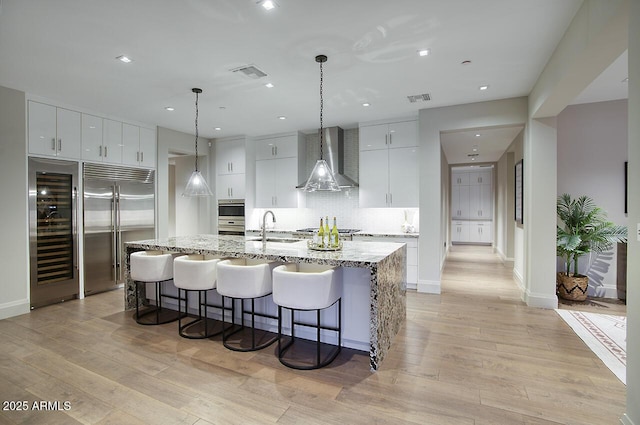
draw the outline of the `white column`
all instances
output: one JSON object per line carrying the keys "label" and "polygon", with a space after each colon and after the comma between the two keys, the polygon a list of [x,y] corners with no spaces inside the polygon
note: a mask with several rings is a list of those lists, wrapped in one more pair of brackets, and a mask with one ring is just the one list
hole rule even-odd
{"label": "white column", "polygon": [[636,260],[640,257],[640,243],[637,236],[637,227],[640,222],[640,119],[640,53],[640,0],[634,0],[631,4],[629,19],[629,33],[628,56],[629,65],[628,121],[628,158],[629,162],[628,175],[628,231],[629,229],[627,272],[627,375],[627,410],[621,422],[627,425],[640,425],[640,358],[640,262]]}
{"label": "white column", "polygon": [[555,294],[556,254],[556,200],[557,174],[557,142],[555,117],[543,119],[530,119],[524,143],[524,159],[523,163],[524,185],[524,218],[525,244],[525,287],[524,300],[530,307],[557,308],[557,298]]}

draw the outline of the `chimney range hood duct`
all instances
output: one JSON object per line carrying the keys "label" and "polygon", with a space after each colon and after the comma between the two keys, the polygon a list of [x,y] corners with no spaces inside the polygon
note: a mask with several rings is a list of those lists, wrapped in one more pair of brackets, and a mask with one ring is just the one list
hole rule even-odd
{"label": "chimney range hood duct", "polygon": [[[358,183],[353,180],[344,174],[344,130],[341,128],[336,126],[332,127],[324,128],[324,139],[322,156],[326,161],[333,172],[336,180],[340,188],[353,188],[358,187]],[[302,181],[296,188],[300,189],[304,188],[306,181]],[[309,169],[307,175],[312,171]]]}

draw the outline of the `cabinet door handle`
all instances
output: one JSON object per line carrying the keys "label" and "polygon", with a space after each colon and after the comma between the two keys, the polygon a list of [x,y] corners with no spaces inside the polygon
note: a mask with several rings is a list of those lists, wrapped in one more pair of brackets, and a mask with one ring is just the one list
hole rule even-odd
{"label": "cabinet door handle", "polygon": [[139,162],[140,162],[140,152],[138,152],[140,151],[136,152],[136,161]]}
{"label": "cabinet door handle", "polygon": [[233,172],[233,164],[231,161],[230,166],[230,171]]}
{"label": "cabinet door handle", "polygon": [[233,188],[230,188],[230,194],[232,198],[233,196]]}
{"label": "cabinet door handle", "polygon": [[60,152],[62,149],[62,139],[60,139],[62,138],[58,139],[58,151]]}
{"label": "cabinet door handle", "polygon": [[139,154],[141,154],[141,158],[140,162],[144,162],[144,153],[143,151]]}
{"label": "cabinet door handle", "polygon": [[385,134],[385,145],[388,145],[388,136],[389,135]]}
{"label": "cabinet door handle", "polygon": [[392,193],[390,193],[389,196],[389,204],[392,205]]}
{"label": "cabinet door handle", "polygon": [[389,145],[393,144],[392,143],[392,133],[390,133],[389,136]]}
{"label": "cabinet door handle", "polygon": [[105,146],[104,149],[104,156],[107,157],[108,155],[108,150],[107,152],[108,146]]}
{"label": "cabinet door handle", "polygon": [[100,145],[99,150],[99,156],[101,157],[103,156],[102,149],[103,151],[103,147],[104,146]]}
{"label": "cabinet door handle", "polygon": [[52,144],[51,145],[51,149],[55,151],[56,149],[56,139],[54,138],[51,139]]}
{"label": "cabinet door handle", "polygon": [[278,148],[279,147],[275,146],[275,154],[277,157],[278,153]]}

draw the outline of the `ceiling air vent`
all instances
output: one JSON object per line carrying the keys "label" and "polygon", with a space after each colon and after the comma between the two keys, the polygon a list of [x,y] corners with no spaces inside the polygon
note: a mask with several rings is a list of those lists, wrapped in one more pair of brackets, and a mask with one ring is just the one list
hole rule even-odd
{"label": "ceiling air vent", "polygon": [[246,65],[230,70],[230,71],[235,73],[239,73],[244,75],[249,78],[253,79],[257,79],[262,78],[267,76],[267,74],[259,69],[254,65]]}
{"label": "ceiling air vent", "polygon": [[427,101],[431,100],[430,94],[426,93],[425,94],[411,95],[407,96],[408,99],[410,103],[414,103],[418,101]]}

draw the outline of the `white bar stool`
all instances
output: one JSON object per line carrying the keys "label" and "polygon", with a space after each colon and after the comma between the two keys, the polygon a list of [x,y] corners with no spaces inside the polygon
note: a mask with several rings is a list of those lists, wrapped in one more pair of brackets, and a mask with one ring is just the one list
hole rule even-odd
{"label": "white bar stool", "polygon": [[[225,298],[231,298],[231,328],[237,328],[228,333],[227,328],[223,328],[223,343],[226,348],[236,351],[254,351],[267,347],[277,339],[277,335],[271,332],[255,329],[255,316],[277,319],[267,314],[255,312],[255,300],[272,294],[272,271],[279,263],[244,259],[230,259],[219,262],[217,266],[217,291],[222,297],[222,305],[225,306]],[[251,314],[250,341],[247,343],[244,333],[244,320],[245,314]],[[241,324],[235,325],[235,300],[240,300],[241,306]],[[247,298],[251,300],[251,311],[245,313],[244,302]],[[243,331],[241,338],[232,341],[229,337]],[[223,316],[223,326],[225,325]]]}
{"label": "white bar stool", "polygon": [[[342,280],[338,273],[340,269],[316,264],[287,264],[275,268],[273,272],[273,300],[278,306],[278,357],[281,363],[290,368],[307,370],[321,368],[331,363],[337,357],[341,350],[341,308]],[[285,356],[288,350],[293,347],[295,343],[301,341],[295,337],[295,325],[316,328],[315,357],[310,363],[309,360],[297,355]],[[338,327],[322,325],[320,311],[337,304]],[[283,319],[282,310],[283,306],[291,311],[291,333],[290,340],[286,345],[282,345],[282,325]],[[316,310],[316,325],[294,321],[294,312]],[[338,340],[337,346],[321,342],[321,330],[337,331]],[[322,358],[322,348],[329,352]]]}
{"label": "white bar stool", "polygon": [[[174,310],[167,309],[162,307],[162,299],[169,296],[162,293],[162,283],[173,279],[173,256],[169,253],[162,253],[162,251],[140,251],[130,254],[130,270],[131,278],[135,284],[135,294],[136,312],[134,317],[137,323],[144,325],[157,325],[171,322],[179,319],[179,312]],[[155,307],[148,308],[146,311],[140,311],[138,297],[140,284],[145,284],[148,283],[155,283]]]}
{"label": "white bar stool", "polygon": [[[174,284],[178,289],[178,309],[180,313],[178,327],[180,337],[195,339],[202,339],[214,336],[222,332],[222,328],[216,325],[217,321],[207,318],[208,306],[222,308],[207,303],[207,291],[216,289],[216,266],[221,261],[221,257],[208,256],[196,254],[178,256],[174,260]],[[184,325],[181,318],[188,316],[188,293],[198,291],[198,316]],[[181,306],[184,301],[184,309],[182,313]],[[184,291],[184,298],[181,296]],[[224,316],[224,309],[222,315]]]}

